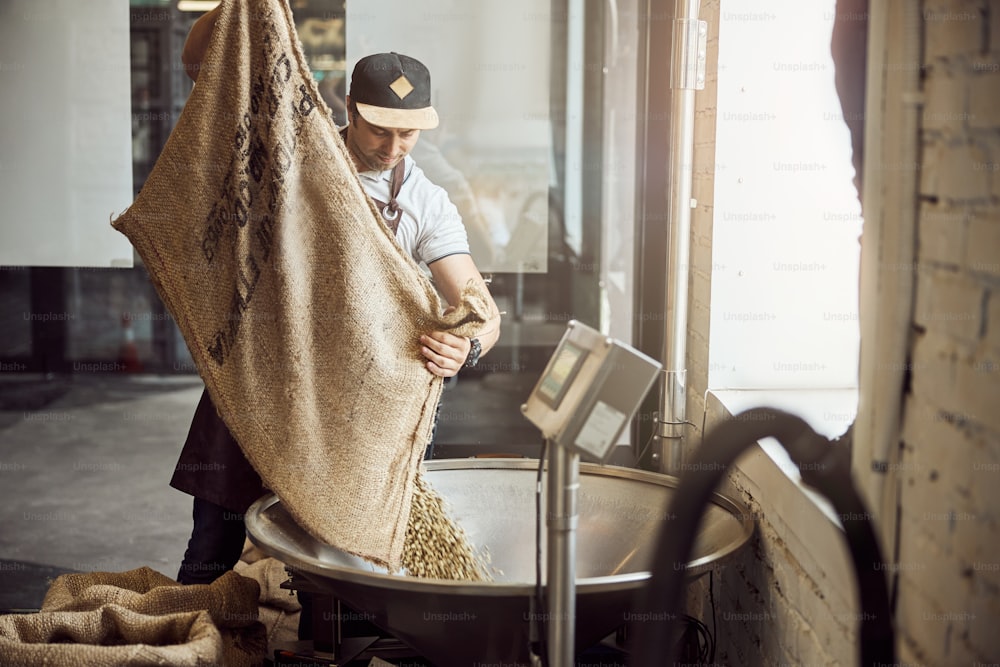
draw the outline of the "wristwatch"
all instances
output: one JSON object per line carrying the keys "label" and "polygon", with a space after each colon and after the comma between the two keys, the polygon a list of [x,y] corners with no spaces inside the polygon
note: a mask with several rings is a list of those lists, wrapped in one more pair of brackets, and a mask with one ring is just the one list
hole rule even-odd
{"label": "wristwatch", "polygon": [[474,368],[478,363],[482,350],[480,342],[477,338],[472,338],[470,341],[470,350],[464,363],[463,367],[468,368]]}

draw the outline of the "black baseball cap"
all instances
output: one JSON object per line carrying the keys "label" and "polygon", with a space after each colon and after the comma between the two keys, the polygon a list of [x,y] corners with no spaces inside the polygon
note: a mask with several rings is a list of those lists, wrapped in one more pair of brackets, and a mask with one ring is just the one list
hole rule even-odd
{"label": "black baseball cap", "polygon": [[369,55],[357,62],[352,74],[349,96],[356,105],[359,113],[367,122],[381,127],[415,129],[432,129],[438,126],[438,116],[430,101],[431,88],[429,71],[420,61],[404,55],[392,52]]}

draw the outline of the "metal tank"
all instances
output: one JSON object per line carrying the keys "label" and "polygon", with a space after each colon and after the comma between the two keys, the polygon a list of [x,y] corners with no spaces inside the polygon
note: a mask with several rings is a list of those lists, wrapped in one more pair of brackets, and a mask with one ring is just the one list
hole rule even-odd
{"label": "metal tank", "polygon": [[[316,540],[296,525],[274,495],[262,498],[247,511],[246,522],[251,541],[317,587],[337,597],[440,667],[464,667],[478,663],[529,664],[529,629],[534,618],[546,622],[545,614],[534,609],[536,558],[536,516],[537,460],[524,459],[458,459],[426,462],[427,479],[444,498],[452,516],[468,534],[472,543],[488,550],[494,569],[494,581],[475,583],[420,579],[394,574]],[[631,616],[634,594],[649,580],[657,538],[667,516],[667,507],[678,480],[674,477],[627,468],[581,463],[576,573],[576,643],[578,651],[593,646],[626,622],[642,620]],[[701,574],[745,545],[753,532],[753,521],[743,505],[716,493],[705,513],[687,571],[692,578]],[[545,529],[541,532],[543,565]]]}

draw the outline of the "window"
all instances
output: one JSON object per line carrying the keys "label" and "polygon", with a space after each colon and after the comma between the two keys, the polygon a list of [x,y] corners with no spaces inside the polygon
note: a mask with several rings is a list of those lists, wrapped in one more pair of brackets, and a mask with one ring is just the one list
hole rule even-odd
{"label": "window", "polygon": [[830,43],[834,14],[834,1],[802,3],[791,0],[774,1],[761,10],[743,11],[723,2],[720,24],[716,164],[713,234],[712,302],[709,387],[715,389],[856,388],[859,338],[858,313],[858,282],[861,223],[860,205],[852,181],[850,138],[836,93]]}

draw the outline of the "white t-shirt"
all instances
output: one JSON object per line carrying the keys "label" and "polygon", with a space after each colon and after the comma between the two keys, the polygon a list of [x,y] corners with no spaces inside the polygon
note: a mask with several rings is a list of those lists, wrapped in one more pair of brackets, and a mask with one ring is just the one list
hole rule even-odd
{"label": "white t-shirt", "polygon": [[[401,209],[401,216],[396,234],[397,243],[418,263],[428,264],[453,254],[470,253],[466,231],[460,215],[444,189],[432,183],[409,155],[404,157],[404,180],[397,201]],[[392,170],[360,172],[359,176],[364,189],[371,198],[381,202],[388,202],[390,198]]]}

